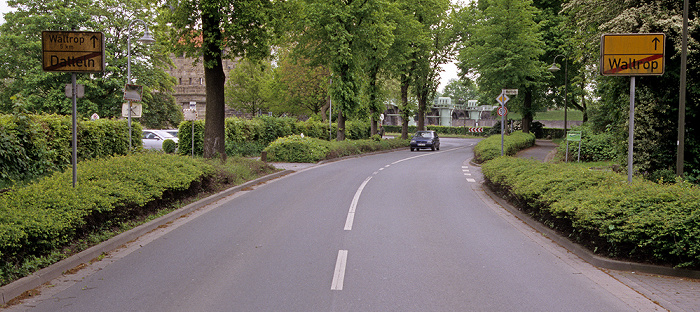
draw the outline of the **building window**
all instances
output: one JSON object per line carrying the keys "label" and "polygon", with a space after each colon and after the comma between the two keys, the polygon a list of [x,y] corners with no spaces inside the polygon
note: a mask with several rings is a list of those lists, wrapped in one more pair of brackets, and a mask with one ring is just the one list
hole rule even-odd
{"label": "building window", "polygon": [[179,78],[179,85],[182,85],[182,78]]}
{"label": "building window", "polygon": [[202,85],[204,84],[204,78],[199,78],[199,84]]}
{"label": "building window", "polygon": [[192,78],[189,78],[189,84],[192,85]]}

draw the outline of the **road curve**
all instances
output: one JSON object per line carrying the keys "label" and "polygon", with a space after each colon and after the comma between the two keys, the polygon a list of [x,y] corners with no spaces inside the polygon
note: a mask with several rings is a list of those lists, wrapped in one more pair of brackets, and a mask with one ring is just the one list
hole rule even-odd
{"label": "road curve", "polygon": [[480,169],[469,163],[475,139],[443,139],[440,151],[399,151],[349,159],[313,167],[236,194],[133,242],[73,275],[68,275],[42,288],[42,294],[6,310],[14,311],[463,311],[662,311],[657,305],[548,240],[502,209],[482,191]]}

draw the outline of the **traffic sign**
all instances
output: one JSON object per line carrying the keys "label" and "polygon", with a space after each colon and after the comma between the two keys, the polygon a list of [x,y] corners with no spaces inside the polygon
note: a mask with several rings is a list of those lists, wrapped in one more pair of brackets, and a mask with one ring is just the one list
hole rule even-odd
{"label": "traffic sign", "polygon": [[665,66],[665,34],[661,33],[646,33],[644,34],[604,34],[601,38],[601,74],[607,76],[629,76],[662,75],[664,72]]}
{"label": "traffic sign", "polygon": [[53,72],[103,72],[105,68],[105,60],[104,56],[105,44],[103,32],[58,31],[42,31],[42,56],[43,70]]}
{"label": "traffic sign", "polygon": [[582,132],[580,131],[568,131],[567,134],[567,141],[581,141],[582,136]]}
{"label": "traffic sign", "polygon": [[508,112],[507,108],[504,106],[502,106],[498,108],[497,113],[500,116],[506,116]]}
{"label": "traffic sign", "polygon": [[476,132],[480,133],[483,132],[484,128],[482,127],[470,127],[469,130],[469,132]]}
{"label": "traffic sign", "polygon": [[139,85],[132,85],[128,84],[125,86],[124,93],[124,100],[134,101],[139,102],[137,101],[141,101],[142,97],[143,86]]}
{"label": "traffic sign", "polygon": [[502,89],[502,94],[509,95],[518,95],[518,89]]}
{"label": "traffic sign", "polygon": [[509,98],[508,96],[503,93],[502,93],[495,99],[497,100],[499,104],[504,105],[508,102]]}
{"label": "traffic sign", "polygon": [[142,104],[137,104],[129,102],[127,102],[122,104],[122,116],[126,118],[130,117],[129,116],[129,107],[131,107],[131,118],[141,118],[142,116]]}

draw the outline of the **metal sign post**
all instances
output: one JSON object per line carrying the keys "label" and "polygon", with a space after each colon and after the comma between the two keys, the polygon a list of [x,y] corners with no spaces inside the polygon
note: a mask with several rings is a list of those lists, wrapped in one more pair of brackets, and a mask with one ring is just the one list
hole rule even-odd
{"label": "metal sign post", "polygon": [[105,60],[104,56],[105,44],[103,32],[58,31],[42,31],[42,70],[49,72],[71,72],[70,96],[72,100],[72,168],[73,177],[72,184],[74,189],[77,185],[77,97],[79,97],[79,92],[77,82],[76,72],[91,73],[103,72],[105,67]]}
{"label": "metal sign post", "polygon": [[508,102],[509,98],[505,93],[505,89],[503,89],[501,94],[496,98],[500,105],[502,106],[498,109],[497,113],[501,116],[501,156],[505,155],[504,154],[504,131],[505,115],[507,115],[507,109],[504,105]]}
{"label": "metal sign post", "polygon": [[605,34],[601,36],[601,53],[600,66],[601,74],[605,76],[630,76],[630,101],[629,124],[628,151],[628,183],[632,183],[633,169],[634,114],[635,88],[635,76],[654,76],[663,75],[665,67],[665,34],[661,33],[645,33],[641,34]]}

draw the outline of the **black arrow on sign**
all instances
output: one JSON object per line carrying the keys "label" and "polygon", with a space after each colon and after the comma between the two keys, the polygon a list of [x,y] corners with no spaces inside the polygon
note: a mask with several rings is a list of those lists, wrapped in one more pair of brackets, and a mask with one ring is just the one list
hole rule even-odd
{"label": "black arrow on sign", "polygon": [[655,45],[655,50],[657,50],[657,46],[660,41],[658,38],[659,37],[655,37],[652,41]]}
{"label": "black arrow on sign", "polygon": [[89,39],[91,39],[93,44],[93,48],[97,47],[96,46],[96,42],[99,41],[99,37],[98,39],[96,35],[94,35]]}

